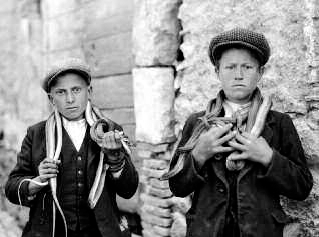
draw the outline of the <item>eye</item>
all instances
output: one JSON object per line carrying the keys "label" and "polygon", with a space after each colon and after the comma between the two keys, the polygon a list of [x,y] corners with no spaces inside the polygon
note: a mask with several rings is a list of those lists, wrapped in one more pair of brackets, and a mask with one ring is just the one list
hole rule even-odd
{"label": "eye", "polygon": [[252,69],[254,67],[250,65],[245,65],[245,67],[244,65],[245,69]]}
{"label": "eye", "polygon": [[225,69],[231,70],[235,68],[235,66],[233,65],[227,65],[226,64]]}
{"label": "eye", "polygon": [[76,94],[80,93],[82,89],[81,87],[74,87],[73,89],[72,87],[72,92]]}
{"label": "eye", "polygon": [[63,90],[56,90],[55,93],[57,96],[63,96],[65,93],[65,91]]}

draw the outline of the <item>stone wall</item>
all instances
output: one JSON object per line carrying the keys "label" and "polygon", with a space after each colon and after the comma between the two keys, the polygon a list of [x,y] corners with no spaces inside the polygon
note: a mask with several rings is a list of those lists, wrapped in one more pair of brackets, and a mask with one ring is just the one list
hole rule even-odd
{"label": "stone wall", "polygon": [[39,2],[35,0],[25,1],[17,1],[1,1],[0,20],[0,53],[1,57],[0,70],[1,89],[0,104],[0,129],[4,131],[6,139],[5,139],[7,147],[18,149],[25,134],[27,125],[44,118],[47,104],[46,103],[45,94],[39,89],[40,77],[42,70],[43,41],[42,40],[42,14]]}
{"label": "stone wall", "polygon": [[39,89],[40,77],[42,73],[42,61],[43,49],[42,14],[40,2],[35,0],[21,1],[5,1],[1,0],[0,19],[0,79],[1,83],[0,90],[0,130],[4,135],[0,142],[0,189],[1,187],[0,197],[1,201],[0,206],[0,237],[14,237],[21,236],[21,228],[25,223],[27,213],[27,209],[19,207],[8,202],[4,195],[3,186],[11,169],[12,169],[16,161],[16,152],[20,147],[23,138],[26,133],[27,126],[45,118],[47,110],[46,95]]}
{"label": "stone wall", "polygon": [[[264,77],[259,86],[265,94],[274,94],[274,109],[289,114],[292,118],[301,138],[315,182],[313,190],[309,198],[302,202],[296,202],[282,198],[282,203],[287,213],[299,224],[290,229],[298,229],[302,236],[317,236],[319,221],[318,198],[319,192],[318,188],[319,174],[318,166],[319,154],[318,80],[318,14],[319,4],[316,0],[292,1],[259,1],[207,0],[159,1],[135,0],[135,16],[133,32],[133,49],[135,65],[133,76],[134,83],[145,87],[134,88],[134,98],[145,98],[135,102],[136,113],[137,139],[144,143],[153,145],[140,148],[140,155],[144,160],[141,174],[143,185],[142,221],[145,236],[185,236],[185,225],[184,214],[189,206],[189,199],[181,199],[174,203],[175,198],[167,193],[163,197],[157,192],[153,191],[155,179],[158,186],[158,178],[163,171],[164,158],[160,158],[153,148],[163,143],[168,145],[164,154],[171,155],[174,144],[166,138],[171,137],[167,130],[171,125],[175,125],[175,135],[178,136],[186,119],[192,112],[204,109],[209,99],[216,95],[220,87],[212,66],[207,55],[208,43],[213,36],[223,31],[239,26],[263,32],[269,41],[272,52]],[[156,79],[166,81],[167,87],[163,88],[161,84],[153,81],[156,73]],[[172,68],[173,74],[167,74],[167,67]],[[158,108],[158,100],[166,106]],[[156,101],[153,107],[149,105],[150,100]],[[174,93],[174,101],[171,97],[168,93]],[[164,139],[155,131],[161,131]],[[168,208],[172,210],[168,216]],[[160,187],[166,187],[164,182]],[[148,89],[151,93],[145,93]],[[171,106],[174,106],[173,114]]]}
{"label": "stone wall", "polygon": [[170,236],[171,226],[173,219],[171,213],[171,208],[174,204],[172,194],[169,189],[167,181],[161,181],[160,178],[165,172],[169,162],[172,144],[175,140],[174,127],[174,82],[175,72],[173,64],[176,60],[179,44],[179,34],[180,26],[177,17],[180,0],[172,0],[168,1],[156,0],[151,1],[143,0],[136,0],[134,5],[135,9],[133,28],[133,54],[135,66],[133,70],[133,79],[134,101],[136,124],[136,139],[138,143],[137,152],[138,158],[143,160],[142,167],[140,174],[141,188],[141,194],[140,213],[143,230],[143,237]]}

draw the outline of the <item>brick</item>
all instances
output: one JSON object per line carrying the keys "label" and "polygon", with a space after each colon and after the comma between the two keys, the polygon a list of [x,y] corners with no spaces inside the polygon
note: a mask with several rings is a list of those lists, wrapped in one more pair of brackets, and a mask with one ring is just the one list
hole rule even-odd
{"label": "brick", "polygon": [[139,157],[147,159],[148,158],[153,158],[155,156],[154,152],[146,150],[141,150],[140,151],[139,146],[138,144],[140,143],[137,143],[137,154]]}
{"label": "brick", "polygon": [[158,234],[165,237],[168,236],[170,236],[170,228],[168,228],[157,226],[156,225],[153,227],[153,231]]}
{"label": "brick", "polygon": [[166,174],[166,170],[161,170],[151,169],[143,167],[142,169],[142,173],[147,176],[157,178],[163,177],[162,176],[165,172]]}
{"label": "brick", "polygon": [[117,76],[113,76],[102,78],[92,80],[93,92],[93,102],[101,108],[104,109],[133,107],[133,101],[132,80],[132,76],[129,74],[125,75]]}
{"label": "brick", "polygon": [[143,192],[140,196],[141,201],[147,204],[152,205],[159,207],[167,208],[171,206],[172,206],[172,202],[171,198],[160,198],[151,196],[144,193]]}
{"label": "brick", "polygon": [[166,169],[168,165],[168,162],[164,161],[165,160],[153,159],[144,159],[143,162],[143,166],[147,168],[149,168],[161,170]]}
{"label": "brick", "polygon": [[152,185],[154,187],[161,189],[165,189],[169,188],[169,185],[168,180],[164,180],[162,181],[158,179],[154,178],[150,178],[149,182],[151,186]]}
{"label": "brick", "polygon": [[143,211],[151,214],[156,215],[160,217],[164,217],[168,218],[171,217],[171,209],[169,208],[165,208],[157,207],[152,205],[146,204],[145,204],[141,207],[141,211]]}
{"label": "brick", "polygon": [[155,145],[153,144],[142,142],[139,143],[139,148],[144,150],[148,150],[152,151],[156,153],[160,153],[165,152],[168,150],[169,145],[168,143],[160,144]]}
{"label": "brick", "polygon": [[160,189],[150,186],[147,189],[147,193],[153,196],[159,197],[161,198],[165,198],[172,197],[173,195],[171,191],[169,190],[171,189]]}
{"label": "brick", "polygon": [[162,237],[160,235],[155,233],[151,230],[142,230],[142,236],[145,237]]}
{"label": "brick", "polygon": [[146,220],[147,222],[152,224],[155,225],[165,227],[169,227],[172,223],[172,218],[168,218],[160,217],[142,211],[141,214],[141,218],[142,220]]}
{"label": "brick", "polygon": [[172,156],[171,152],[167,152],[159,154],[158,153],[158,158],[161,159],[169,161],[171,160]]}

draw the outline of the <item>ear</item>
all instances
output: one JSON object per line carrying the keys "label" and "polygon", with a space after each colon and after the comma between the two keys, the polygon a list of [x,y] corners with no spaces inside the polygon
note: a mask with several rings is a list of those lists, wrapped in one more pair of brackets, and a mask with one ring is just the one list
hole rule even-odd
{"label": "ear", "polygon": [[49,100],[53,106],[54,105],[55,105],[54,99],[50,93],[47,94]]}
{"label": "ear", "polygon": [[218,67],[215,67],[215,72],[217,76],[218,80],[220,80],[219,73],[220,72]]}
{"label": "ear", "polygon": [[88,99],[91,100],[92,99],[93,89],[91,85],[89,85],[88,88]]}
{"label": "ear", "polygon": [[265,70],[265,67],[264,66],[260,66],[258,70],[259,70],[259,76],[257,80],[259,82],[263,75]]}

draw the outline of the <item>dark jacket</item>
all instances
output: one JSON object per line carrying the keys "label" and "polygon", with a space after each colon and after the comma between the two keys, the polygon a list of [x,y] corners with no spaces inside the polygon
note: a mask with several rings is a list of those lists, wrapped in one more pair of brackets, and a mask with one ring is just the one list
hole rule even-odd
{"label": "dark jacket", "polygon": [[[103,191],[94,209],[95,218],[102,236],[110,236],[118,237],[122,235],[119,227],[119,219],[118,208],[116,202],[116,194],[124,198],[130,198],[136,191],[138,184],[138,175],[128,155],[126,155],[126,160],[125,165],[119,178],[114,179],[110,172],[107,174]],[[39,163],[46,157],[45,130],[45,120],[33,126],[28,128],[26,137],[24,138],[21,149],[17,157],[17,164],[10,174],[7,182],[5,188],[6,195],[9,200],[15,204],[19,204],[18,193],[19,186],[22,180],[28,178],[33,178],[39,175],[38,170]],[[32,201],[28,196],[28,182],[23,182],[20,188],[20,193],[22,205],[30,207],[29,220],[24,229],[22,237],[41,237],[52,236],[52,198],[49,187],[44,188],[36,194],[36,196]],[[88,189],[90,190],[93,184],[96,170],[98,165],[100,152],[100,147],[90,138],[88,146],[87,179]],[[116,124],[115,129],[122,130],[120,126]],[[57,188],[57,195],[59,199],[59,188]]]}
{"label": "dark jacket", "polygon": [[[307,167],[304,152],[297,133],[292,121],[288,115],[274,111],[270,111],[267,117],[265,126],[261,135],[273,149],[273,157],[270,165],[267,169],[258,163],[248,162],[240,172],[237,178],[237,191],[238,223],[242,237],[283,237],[283,228],[288,219],[280,204],[279,196],[282,195],[292,199],[303,200],[308,196],[312,188],[313,182],[312,176]],[[230,199],[229,195],[230,191],[228,182],[225,176],[225,159],[218,160],[214,159],[208,160],[202,168],[198,169],[190,152],[188,152],[182,171],[169,180],[170,187],[175,196],[184,197],[193,193],[192,205],[186,216],[188,237],[219,237],[224,236],[223,231],[225,220],[225,215]],[[190,137],[199,117],[203,116],[204,112],[191,114],[184,127],[179,147],[184,145]],[[171,163],[171,168],[176,162],[179,154],[175,154]]]}

